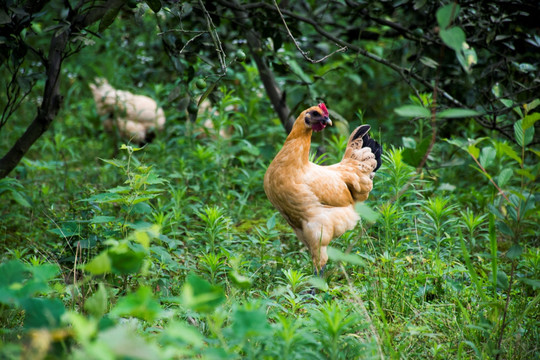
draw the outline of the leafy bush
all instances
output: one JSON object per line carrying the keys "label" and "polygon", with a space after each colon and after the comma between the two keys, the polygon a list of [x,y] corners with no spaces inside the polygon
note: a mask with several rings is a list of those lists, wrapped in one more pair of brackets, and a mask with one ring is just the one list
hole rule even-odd
{"label": "leafy bush", "polygon": [[[250,58],[237,63],[221,78],[209,62],[165,56],[154,30],[177,18],[133,17],[122,10],[94,48],[85,48],[65,69],[73,81],[63,84],[67,105],[60,111],[60,118],[8,178],[0,180],[0,231],[3,249],[0,266],[1,358],[173,358],[177,359],[282,358],[286,359],[455,358],[464,359],[497,358],[528,359],[535,356],[540,339],[538,317],[540,276],[538,171],[540,164],[534,136],[538,101],[496,103],[508,110],[506,121],[517,119],[512,130],[516,142],[504,139],[474,123],[463,109],[432,108],[438,97],[430,93],[409,94],[401,85],[390,88],[384,97],[374,83],[391,84],[387,68],[363,63],[349,53],[318,65],[301,65],[291,47],[260,50],[273,54],[275,69],[287,62],[294,74],[283,73],[282,84],[288,85],[288,101],[300,106],[324,95],[333,103],[335,126],[314,138],[312,159],[327,164],[340,160],[349,130],[360,122],[370,123],[377,139],[384,145],[384,159],[369,200],[357,208],[363,219],[357,228],[332,242],[325,279],[313,276],[310,257],[265,196],[262,184],[266,167],[287,136],[268,99],[262,96],[257,68]],[[154,96],[167,112],[166,132],[142,148],[127,143],[118,148],[103,130],[87,85],[96,76],[105,76],[116,86]],[[468,70],[464,50],[453,46],[451,56],[459,74]],[[365,45],[379,54],[403,42],[385,39]],[[430,135],[436,130],[441,137],[455,118],[462,120],[446,142]],[[209,108],[188,112],[190,103],[208,94]],[[32,106],[25,102],[14,117],[25,120]],[[14,133],[24,132],[23,122],[5,124]],[[186,2],[179,19],[187,21],[188,6]],[[135,11],[144,13],[146,8],[140,3]],[[356,108],[365,99],[365,112]],[[356,114],[345,119],[340,113]],[[324,79],[326,86],[313,85]]]}

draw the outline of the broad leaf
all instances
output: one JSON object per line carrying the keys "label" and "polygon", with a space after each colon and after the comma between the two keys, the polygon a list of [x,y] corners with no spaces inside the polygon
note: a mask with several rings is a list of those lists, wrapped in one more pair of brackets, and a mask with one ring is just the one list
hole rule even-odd
{"label": "broad leaf", "polygon": [[431,114],[429,110],[421,106],[415,105],[405,105],[395,109],[394,110],[395,113],[401,116],[408,117],[417,117],[428,118],[432,115]]}
{"label": "broad leaf", "polygon": [[115,307],[111,311],[111,315],[120,316],[130,316],[142,319],[151,322],[160,317],[163,312],[158,301],[154,299],[152,289],[146,286],[141,286],[136,292],[128,295],[120,299]]}
{"label": "broad leaf", "polygon": [[424,138],[416,147],[415,149],[405,148],[402,153],[404,162],[414,167],[418,167],[426,153],[428,148],[431,141],[431,136]]}
{"label": "broad leaf", "polygon": [[234,336],[241,339],[252,339],[253,337],[265,335],[271,332],[271,329],[267,319],[265,311],[262,309],[251,310],[243,309],[238,309],[232,314],[233,323],[231,327],[233,331]]}
{"label": "broad leaf", "polygon": [[437,113],[437,117],[440,118],[457,118],[472,117],[482,115],[482,113],[474,110],[469,109],[455,108],[451,108]]}
{"label": "broad leaf", "polygon": [[94,275],[99,275],[109,273],[111,272],[111,261],[106,251],[102,253],[95,257],[88,263],[83,267],[85,271],[89,272]]}
{"label": "broad leaf", "polygon": [[119,7],[110,8],[106,11],[101,19],[98,30],[99,32],[103,32],[106,29],[113,23],[117,16],[121,7],[122,6],[117,6]]}
{"label": "broad leaf", "polygon": [[23,301],[22,306],[25,311],[24,328],[55,328],[60,326],[60,319],[65,310],[63,303],[59,299],[39,298],[31,298]]}
{"label": "broad leaf", "polygon": [[107,311],[107,307],[109,300],[109,298],[107,294],[107,290],[103,284],[104,283],[100,283],[97,291],[84,302],[84,309],[89,313],[96,318],[101,318]]}
{"label": "broad leaf", "polygon": [[510,168],[504,168],[500,173],[498,177],[498,185],[502,187],[507,184],[508,181],[508,179],[509,181],[513,174],[513,170]]}
{"label": "broad leaf", "polygon": [[506,143],[502,142],[501,143],[497,143],[496,146],[497,150],[501,152],[511,158],[515,160],[521,165],[522,161],[515,150]]}
{"label": "broad leaf", "polygon": [[332,247],[328,247],[328,256],[332,261],[336,261],[343,262],[355,265],[360,265],[364,267],[365,263],[358,255],[349,253],[345,253],[337,249]]}
{"label": "broad leaf", "polygon": [[494,148],[490,146],[483,148],[479,157],[479,161],[481,165],[485,168],[489,166],[494,160],[496,156],[496,152],[495,148]]}
{"label": "broad leaf", "polygon": [[363,203],[356,203],[355,208],[356,212],[360,215],[362,219],[370,223],[372,223],[376,222],[379,216],[379,213],[373,210],[366,204],[362,202]]}
{"label": "broad leaf", "polygon": [[523,130],[526,130],[533,126],[539,119],[540,121],[540,113],[534,113],[528,115],[523,118],[522,125]]}
{"label": "broad leaf", "polygon": [[470,144],[467,148],[467,150],[471,156],[472,156],[477,159],[479,157],[480,151],[474,144]]}
{"label": "broad leaf", "polygon": [[162,6],[161,1],[159,0],[145,0],[145,1],[153,12],[155,13],[159,12]]}
{"label": "broad leaf", "polygon": [[519,244],[515,244],[507,251],[506,256],[508,258],[514,260],[518,258],[522,255],[523,250],[521,246]]}
{"label": "broad leaf", "polygon": [[226,299],[223,291],[220,287],[212,285],[210,283],[194,274],[189,274],[182,290],[182,304],[196,311],[207,313],[211,312]]}
{"label": "broad leaf", "polygon": [[459,27],[452,27],[447,30],[440,30],[440,36],[445,44],[459,53],[463,49],[463,45],[466,41],[466,37],[464,31]]}
{"label": "broad leaf", "polygon": [[458,15],[460,10],[460,6],[456,3],[451,3],[442,7],[437,10],[436,15],[437,21],[441,29],[445,29],[456,19]]}
{"label": "broad leaf", "polygon": [[523,126],[523,119],[521,119],[514,124],[514,131],[517,143],[521,146],[524,147],[531,143],[533,139],[534,135],[534,127],[531,126],[526,129]]}

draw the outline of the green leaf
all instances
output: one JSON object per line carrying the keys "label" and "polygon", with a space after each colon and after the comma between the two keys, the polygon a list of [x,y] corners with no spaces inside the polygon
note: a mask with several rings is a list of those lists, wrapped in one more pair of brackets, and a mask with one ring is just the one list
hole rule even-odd
{"label": "green leaf", "polygon": [[515,160],[521,165],[522,161],[515,150],[506,143],[502,142],[497,144],[497,149],[502,152],[502,153]]}
{"label": "green leaf", "polygon": [[90,223],[93,224],[97,224],[113,222],[113,223],[117,221],[118,220],[116,217],[112,216],[96,216],[90,220]]}
{"label": "green leaf", "polygon": [[163,312],[159,303],[153,296],[153,292],[151,288],[146,286],[141,286],[136,292],[128,295],[120,299],[115,307],[111,311],[111,315],[118,316],[130,316],[142,319],[148,322],[152,322],[161,316]]}
{"label": "green leaf", "polygon": [[462,66],[464,70],[469,74],[473,65],[477,64],[478,60],[478,58],[475,49],[470,47],[467,43],[464,43],[461,52],[457,52],[456,55],[458,60]]}
{"label": "green leaf", "polygon": [[101,283],[100,283],[96,292],[86,300],[84,304],[84,308],[88,313],[96,318],[100,318],[107,312],[108,300],[108,295],[105,286]]}
{"label": "green leaf", "polygon": [[26,279],[25,273],[27,274],[29,273],[28,266],[24,264],[18,260],[11,260],[0,264],[0,274],[2,274],[0,277],[0,288],[5,287],[9,287],[13,284],[21,283]]}
{"label": "green leaf", "polygon": [[19,192],[15,190],[12,190],[11,193],[12,196],[14,201],[16,202],[20,205],[27,208],[32,206],[25,196]]}
{"label": "green leaf", "polygon": [[322,291],[328,291],[329,287],[326,281],[322,278],[317,276],[313,276],[308,279],[308,283],[314,287]]}
{"label": "green leaf", "polygon": [[268,220],[266,224],[267,230],[271,230],[275,228],[276,222],[276,215],[279,213],[274,213]]}
{"label": "green leaf", "polygon": [[456,19],[458,15],[460,10],[460,6],[456,3],[451,3],[442,7],[437,10],[436,15],[437,21],[441,29],[445,29]]}
{"label": "green leaf", "polygon": [[508,289],[509,283],[508,276],[504,271],[500,270],[498,270],[496,278],[497,280],[497,286],[502,289],[504,290]]}
{"label": "green leaf", "polygon": [[117,16],[121,7],[122,6],[119,6],[114,8],[110,8],[106,11],[101,19],[98,30],[98,32],[102,32],[106,29],[113,23]]}
{"label": "green leaf", "polygon": [[536,99],[531,102],[525,105],[527,112],[529,112],[533,110],[538,106],[540,105],[540,99]]}
{"label": "green leaf", "polygon": [[71,329],[74,333],[74,338],[82,344],[88,344],[92,338],[93,339],[97,332],[98,328],[98,320],[94,318],[89,318],[81,314],[74,311],[69,311],[65,317],[66,321],[71,325]]}
{"label": "green leaf", "polygon": [[497,227],[502,234],[512,237],[514,236],[514,234],[512,230],[505,222],[501,221],[497,221]]}
{"label": "green leaf", "polygon": [[517,143],[522,147],[524,147],[531,143],[533,139],[534,135],[534,127],[530,126],[525,130],[522,125],[523,121],[523,119],[521,119],[514,124],[514,130]]}
{"label": "green leaf", "polygon": [[525,169],[516,169],[516,174],[521,175],[526,177],[530,180],[533,181],[536,179],[536,175],[530,172],[529,170]]}
{"label": "green leaf", "polygon": [[61,317],[65,311],[65,308],[63,304],[59,299],[37,298],[23,299],[22,306],[25,311],[24,328],[55,328],[60,326],[60,321]]}
{"label": "green leaf", "polygon": [[287,64],[290,68],[291,71],[297,76],[305,83],[310,85],[313,81],[303,70],[301,66],[295,61],[291,59],[287,62]]}
{"label": "green leaf", "polygon": [[470,259],[470,256],[462,236],[461,234],[461,230],[458,226],[458,229],[462,252],[465,262],[467,268],[472,281],[475,285],[477,292],[481,297],[483,301],[486,301],[486,296],[484,292],[483,288],[479,280],[478,281],[478,276],[474,267]]}
{"label": "green leaf", "polygon": [[406,117],[415,117],[428,118],[432,115],[431,114],[429,110],[421,106],[417,105],[406,105],[393,109],[395,113],[401,116]]}
{"label": "green leaf", "polygon": [[239,288],[243,289],[247,289],[251,287],[253,282],[252,281],[249,277],[242,275],[236,271],[231,270],[229,273],[229,277],[233,283],[234,284]]}
{"label": "green leaf", "polygon": [[421,142],[417,145],[415,149],[405,148],[402,153],[404,162],[416,168],[420,163],[425,155],[431,141],[431,135],[421,140]]}
{"label": "green leaf", "polygon": [[88,263],[83,267],[84,270],[94,275],[100,275],[110,273],[112,269],[111,265],[111,261],[106,251],[102,252],[102,253],[95,257]]}
{"label": "green leaf", "polygon": [[404,148],[413,149],[417,148],[417,144],[414,138],[410,137],[402,137],[403,144]]}
{"label": "green leaf", "polygon": [[366,204],[362,202],[363,203],[358,203],[355,205],[355,209],[357,213],[361,216],[361,218],[369,223],[373,223],[376,222],[380,214],[377,212],[373,210]]}
{"label": "green leaf", "polygon": [[502,187],[507,184],[508,181],[508,179],[509,181],[513,174],[513,170],[510,168],[504,168],[500,173],[498,177],[498,184],[501,188]]}
{"label": "green leaf", "polygon": [[436,114],[438,118],[457,118],[472,117],[482,115],[482,113],[474,110],[469,109],[457,108],[451,108],[440,112]]}
{"label": "green leaf", "polygon": [[526,116],[522,119],[522,126],[523,130],[526,130],[533,126],[539,119],[540,121],[540,113],[534,113]]}
{"label": "green leaf", "polygon": [[519,244],[515,244],[507,251],[506,256],[506,257],[512,260],[519,259],[517,258],[521,257],[523,251],[522,247]]}
{"label": "green leaf", "polygon": [[137,273],[141,268],[146,254],[141,251],[136,251],[126,246],[124,246],[111,249],[108,252],[108,256],[110,260],[112,272],[116,274],[120,274],[124,275]]}
{"label": "green leaf", "polygon": [[160,11],[162,6],[160,0],[145,0],[145,1],[153,12],[156,13]]}
{"label": "green leaf", "polygon": [[50,281],[60,273],[60,269],[58,265],[54,264],[47,264],[49,263],[30,267],[29,269],[32,274],[35,281],[42,282],[46,282]]}
{"label": "green leaf", "polygon": [[533,149],[527,149],[532,152],[538,157],[540,157],[540,151]]}
{"label": "green leaf", "polygon": [[445,139],[445,141],[459,148],[464,148],[466,144],[466,141],[462,139],[456,138],[452,138],[454,139]]}
{"label": "green leaf", "polygon": [[189,274],[182,290],[182,304],[196,311],[206,313],[212,312],[213,310],[225,300],[223,289],[217,286],[211,285],[210,283],[194,274]]}
{"label": "green leaf", "polygon": [[496,208],[493,204],[488,204],[488,208],[491,214],[495,215],[498,218],[502,220],[505,218],[499,210],[500,209]]}
{"label": "green leaf", "polygon": [[448,46],[453,49],[458,53],[462,51],[466,38],[464,31],[459,27],[454,26],[447,30],[441,30],[439,34],[444,43]]}
{"label": "green leaf", "polygon": [[480,154],[480,150],[473,144],[469,145],[468,144],[467,150],[471,156],[472,156],[477,159],[479,159],[478,158]]}
{"label": "green leaf", "polygon": [[358,255],[349,253],[345,253],[337,249],[332,247],[328,247],[327,250],[328,255],[329,259],[333,260],[333,261],[349,263],[354,265],[358,265],[365,266],[365,263]]}
{"label": "green leaf", "polygon": [[200,107],[204,100],[207,98],[217,85],[219,81],[219,78],[218,81],[215,82],[210,85],[200,98],[198,102],[197,106]]}
{"label": "green leaf", "polygon": [[489,146],[483,148],[480,155],[478,159],[479,159],[480,164],[485,168],[489,166],[494,160],[496,156],[496,151],[494,147]]}
{"label": "green leaf", "polygon": [[164,337],[160,336],[161,339],[165,338],[174,340],[184,344],[192,346],[197,349],[202,348],[205,344],[203,335],[199,332],[197,328],[175,321],[167,325],[162,331]]}
{"label": "green leaf", "polygon": [[123,198],[123,196],[119,194],[115,193],[101,193],[103,194],[98,194],[94,195],[89,198],[80,200],[81,201],[91,202],[98,203],[108,203],[121,201]]}
{"label": "green leaf", "polygon": [[127,162],[123,160],[113,159],[106,159],[98,158],[102,161],[109,164],[119,168],[122,168],[127,167]]}
{"label": "green leaf", "polygon": [[540,280],[536,279],[522,278],[518,278],[518,281],[525,283],[525,284],[529,285],[535,289],[536,289],[540,288]]}
{"label": "green leaf", "polygon": [[266,317],[266,312],[262,309],[250,310],[241,308],[235,311],[232,316],[233,322],[232,326],[231,326],[234,336],[241,339],[250,339],[257,336],[261,336],[269,334],[271,332],[271,328]]}
{"label": "green leaf", "polygon": [[[98,333],[96,341],[86,346],[92,354],[99,354],[99,356],[95,355],[95,358],[106,359],[129,359],[150,360],[168,358],[172,356],[166,356],[161,352],[156,343],[150,342],[147,338],[138,334],[139,330],[134,326],[130,326],[127,324],[120,324],[106,329]],[[87,356],[85,358],[94,358],[94,356]]]}

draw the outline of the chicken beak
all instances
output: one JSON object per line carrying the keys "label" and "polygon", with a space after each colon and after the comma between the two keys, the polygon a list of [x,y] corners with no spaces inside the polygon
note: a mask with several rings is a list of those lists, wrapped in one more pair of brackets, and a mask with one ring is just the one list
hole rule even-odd
{"label": "chicken beak", "polygon": [[332,126],[333,124],[329,117],[326,117],[325,120],[326,125],[328,125]]}

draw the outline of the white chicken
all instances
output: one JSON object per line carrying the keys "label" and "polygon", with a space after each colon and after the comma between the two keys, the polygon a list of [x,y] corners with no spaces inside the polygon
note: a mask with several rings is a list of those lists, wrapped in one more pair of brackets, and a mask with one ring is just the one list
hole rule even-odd
{"label": "white chicken", "polygon": [[95,80],[95,84],[90,84],[90,88],[93,94],[99,116],[107,116],[104,120],[104,126],[107,131],[112,131],[115,126],[121,137],[139,144],[146,143],[152,140],[156,133],[154,132],[163,130],[166,120],[163,109],[157,105],[156,101],[147,96],[141,95],[135,95],[130,92],[116,89],[109,84],[106,79],[100,78]]}

